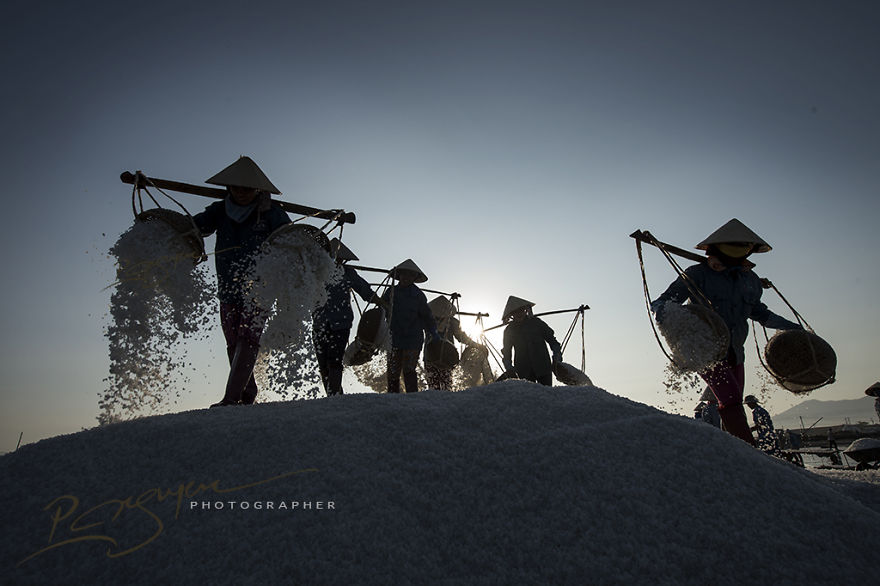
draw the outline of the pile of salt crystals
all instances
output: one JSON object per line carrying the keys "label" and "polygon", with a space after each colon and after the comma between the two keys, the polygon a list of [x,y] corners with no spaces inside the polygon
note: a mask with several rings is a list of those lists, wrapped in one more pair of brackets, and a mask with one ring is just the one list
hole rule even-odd
{"label": "pile of salt crystals", "polygon": [[110,315],[111,321],[105,332],[109,347],[110,365],[106,389],[100,399],[98,421],[102,424],[157,412],[172,405],[180,395],[180,389],[190,380],[187,372],[193,366],[187,362],[185,340],[196,337],[208,338],[216,308],[214,285],[205,263],[197,266],[190,244],[170,225],[162,221],[137,221],[119,237],[109,252],[116,258],[117,280],[111,299]]}
{"label": "pile of salt crystals", "polygon": [[852,442],[844,451],[844,453],[853,453],[873,451],[880,453],[880,439],[872,438],[859,438]]}
{"label": "pile of salt crystals", "polygon": [[710,368],[726,355],[729,341],[708,323],[685,306],[669,301],[663,308],[663,320],[658,325],[661,333],[669,345],[675,364],[679,370],[686,372],[703,372]]}
{"label": "pile of salt crystals", "polygon": [[272,393],[281,398],[313,398],[322,393],[312,339],[312,312],[327,301],[326,285],[342,277],[342,272],[326,251],[304,232],[293,230],[284,230],[267,242],[256,258],[250,276],[252,296],[259,307],[270,308],[269,317],[261,341],[261,353],[254,375],[260,389],[260,400],[271,399]]}

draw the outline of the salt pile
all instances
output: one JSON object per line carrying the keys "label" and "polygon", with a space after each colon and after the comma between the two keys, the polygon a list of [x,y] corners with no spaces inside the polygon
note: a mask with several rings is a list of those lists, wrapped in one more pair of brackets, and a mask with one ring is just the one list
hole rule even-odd
{"label": "salt pile", "polygon": [[872,450],[880,451],[880,440],[873,438],[861,438],[852,442],[845,452],[850,452]]}
{"label": "salt pile", "polygon": [[431,391],[410,395],[357,394],[223,410],[207,409],[140,419],[45,440],[0,457],[0,498],[4,506],[0,572],[8,584],[637,584],[738,586],[744,584],[868,584],[876,582],[876,545],[880,536],[880,472],[850,473],[833,481],[768,456],[714,427],[663,412],[595,388],[542,386],[520,381],[508,381],[455,393]]}
{"label": "salt pile", "polygon": [[327,301],[326,285],[342,277],[342,272],[326,251],[311,237],[296,225],[288,224],[271,237],[255,260],[252,273],[248,278],[253,282],[251,291],[257,306],[271,309],[267,324],[261,340],[261,353],[254,374],[260,389],[260,400],[267,400],[266,393],[282,398],[313,398],[322,393],[312,339],[312,311]]}
{"label": "salt pile", "polygon": [[669,302],[662,307],[663,320],[657,323],[661,333],[669,345],[673,360],[678,369],[687,372],[705,372],[726,354],[728,342],[711,324],[692,311],[696,307]]}
{"label": "salt pile", "polygon": [[105,332],[109,347],[110,364],[107,388],[99,400],[99,422],[104,423],[157,412],[172,405],[188,381],[192,367],[187,363],[186,340],[208,338],[216,309],[214,286],[205,264],[197,265],[193,249],[183,236],[166,222],[155,219],[148,221],[135,221],[132,227],[121,235],[109,252],[116,257],[117,279],[111,298],[110,323]]}

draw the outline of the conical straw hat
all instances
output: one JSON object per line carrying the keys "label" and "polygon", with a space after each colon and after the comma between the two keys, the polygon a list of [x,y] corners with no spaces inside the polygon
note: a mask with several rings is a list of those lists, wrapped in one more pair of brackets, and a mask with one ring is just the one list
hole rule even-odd
{"label": "conical straw hat", "polygon": [[702,250],[707,250],[710,245],[726,243],[749,243],[754,244],[753,252],[759,253],[763,252],[767,252],[771,250],[771,246],[736,218],[734,218],[718,229],[697,245],[696,248]]}
{"label": "conical straw hat", "polygon": [[426,282],[428,278],[414,262],[410,259],[406,259],[392,269],[392,274],[396,276],[399,271],[408,271],[416,274],[417,275],[413,282],[420,283]]}
{"label": "conical straw hat", "polygon": [[456,312],[456,309],[453,303],[443,296],[439,296],[428,303],[428,305],[436,319],[445,318],[453,316]]}
{"label": "conical straw hat", "polygon": [[330,248],[331,256],[338,261],[356,261],[360,259],[343,243],[337,238],[333,238],[330,242]]}
{"label": "conical straw hat", "polygon": [[513,296],[509,296],[503,312],[502,320],[506,320],[514,312],[525,307],[532,307],[536,304],[524,299]]}
{"label": "conical straw hat", "polygon": [[876,382],[867,389],[865,390],[865,394],[871,396],[880,396],[880,382]]}
{"label": "conical straw hat", "polygon": [[206,183],[224,186],[233,186],[257,189],[271,193],[280,195],[282,193],[278,189],[267,177],[251,158],[242,155],[238,160],[207,180]]}

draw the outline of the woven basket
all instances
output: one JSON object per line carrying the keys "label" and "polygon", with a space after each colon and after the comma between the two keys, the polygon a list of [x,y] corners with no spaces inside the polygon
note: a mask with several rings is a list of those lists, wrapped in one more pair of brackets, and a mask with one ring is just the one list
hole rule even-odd
{"label": "woven basket", "polygon": [[462,350],[459,364],[461,371],[461,380],[464,388],[490,383],[494,378],[488,359],[489,353],[487,347],[479,347],[467,346]]}
{"label": "woven basket", "polygon": [[424,351],[424,362],[444,369],[451,369],[458,365],[460,360],[459,354],[454,344],[446,340],[435,341],[431,340],[426,343]]}
{"label": "woven basket", "polygon": [[187,245],[193,252],[193,258],[196,263],[200,262],[205,259],[205,250],[204,241],[200,233],[194,224],[191,218],[179,212],[164,208],[154,208],[145,210],[136,216],[136,221],[146,222],[153,221],[160,221],[165,223],[177,232],[185,241]]}
{"label": "woven basket", "polygon": [[377,349],[374,345],[365,344],[358,339],[355,339],[347,346],[343,356],[343,364],[347,366],[360,366],[369,362],[376,353]]}
{"label": "woven basket", "polygon": [[672,331],[662,323],[659,324],[660,329],[670,346],[675,364],[688,371],[697,371],[716,362],[723,360],[727,355],[730,342],[729,330],[721,317],[712,309],[700,304],[689,303],[681,306],[681,309],[688,311],[707,326],[711,347],[701,347],[706,352],[699,355],[699,360],[695,357],[682,354],[682,348],[689,348],[688,338],[681,338],[682,334]]}
{"label": "woven basket", "polygon": [[781,330],[769,339],[764,351],[764,355],[767,368],[783,387],[795,393],[808,392],[834,381],[837,361],[833,348],[824,340],[814,333],[807,330]]}
{"label": "woven basket", "polygon": [[275,229],[267,238],[266,242],[271,245],[280,246],[285,246],[277,242],[280,238],[289,234],[300,233],[311,238],[328,253],[330,252],[330,241],[326,234],[321,230],[315,226],[307,224],[295,223],[287,223]]}
{"label": "woven basket", "polygon": [[360,319],[355,340],[347,347],[343,359],[343,363],[348,366],[358,366],[369,362],[379,349],[383,347],[387,342],[389,334],[388,323],[383,309],[375,307],[364,312]]}
{"label": "woven basket", "polygon": [[553,364],[553,372],[559,382],[571,386],[593,386],[591,379],[583,371],[572,365],[564,362],[558,362]]}

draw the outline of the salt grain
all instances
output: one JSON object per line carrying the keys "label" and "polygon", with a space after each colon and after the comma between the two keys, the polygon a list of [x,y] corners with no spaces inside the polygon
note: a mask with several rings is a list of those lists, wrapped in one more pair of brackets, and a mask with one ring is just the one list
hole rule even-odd
{"label": "salt grain", "polygon": [[100,399],[98,421],[102,424],[157,412],[175,402],[181,388],[189,379],[184,340],[196,337],[206,338],[214,321],[216,306],[213,286],[205,265],[196,265],[192,248],[174,228],[161,220],[136,221],[130,229],[121,235],[109,252],[116,257],[117,279],[111,298],[110,323],[105,332],[109,346],[110,364],[107,388]]}
{"label": "salt grain", "polygon": [[378,351],[369,361],[361,365],[352,366],[351,368],[357,379],[363,385],[377,393],[382,393],[387,392],[387,352],[383,351]]}
{"label": "salt grain", "polygon": [[726,354],[727,346],[727,341],[720,337],[711,325],[689,310],[687,306],[683,306],[673,302],[667,302],[662,310],[663,320],[658,325],[661,333],[669,345],[675,365],[681,370],[687,372],[704,372],[713,366],[722,357]]}
{"label": "salt grain", "polygon": [[289,225],[265,244],[253,265],[253,273],[247,276],[251,284],[251,292],[258,306],[271,309],[261,341],[261,353],[254,374],[260,389],[261,400],[276,398],[314,398],[322,391],[312,339],[312,312],[327,301],[327,285],[342,277],[342,272],[327,252],[308,235]]}

